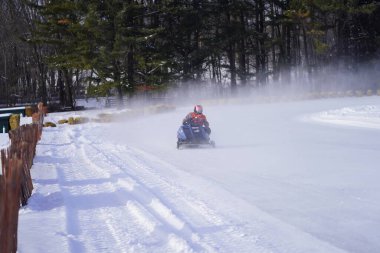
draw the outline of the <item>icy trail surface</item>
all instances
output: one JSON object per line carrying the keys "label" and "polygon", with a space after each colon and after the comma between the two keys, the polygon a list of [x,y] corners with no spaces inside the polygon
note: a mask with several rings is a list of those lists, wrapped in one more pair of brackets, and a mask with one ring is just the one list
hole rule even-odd
{"label": "icy trail surface", "polygon": [[[277,104],[213,106],[204,105],[204,111],[210,122],[217,148],[186,149],[180,150],[175,149],[176,132],[182,119],[192,108],[179,108],[175,111],[112,124],[94,123],[73,126],[60,125],[56,128],[45,128],[32,169],[35,189],[28,205],[20,210],[19,231],[19,253],[62,252],[227,252],[322,252],[380,252],[380,246],[380,129],[380,97],[319,100]],[[52,121],[69,115],[49,114]],[[86,114],[95,112],[80,112]]]}

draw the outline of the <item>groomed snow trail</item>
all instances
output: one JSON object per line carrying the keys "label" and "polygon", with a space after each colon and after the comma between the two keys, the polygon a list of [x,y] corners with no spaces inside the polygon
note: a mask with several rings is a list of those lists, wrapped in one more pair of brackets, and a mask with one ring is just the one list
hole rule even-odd
{"label": "groomed snow trail", "polygon": [[[75,126],[67,128],[45,129],[42,140],[38,148],[38,152],[32,172],[40,171],[34,181],[36,188],[28,206],[21,210],[21,220],[28,219],[28,223],[35,225],[23,229],[20,240],[19,252],[55,252],[58,243],[60,252],[246,252],[306,252],[317,252],[321,249],[328,249],[330,253],[340,251],[296,229],[273,219],[257,209],[258,219],[249,221],[236,220],[240,210],[234,210],[233,200],[224,212],[210,208],[207,203],[193,192],[177,183],[175,178],[169,178],[157,172],[156,168],[172,170],[176,168],[151,154],[126,146],[110,144],[96,141],[96,136],[91,137],[92,126]],[[224,194],[227,199],[232,197],[209,182],[201,182],[208,185],[214,194]],[[294,234],[310,243],[302,243],[294,241]],[[23,236],[35,241],[32,245],[23,243]],[[275,230],[268,233],[268,226]],[[287,240],[293,237],[293,242]]]}
{"label": "groomed snow trail", "polygon": [[[72,126],[64,125],[44,129],[32,170],[35,189],[28,205],[20,210],[19,253],[56,252],[70,253],[95,252],[288,252],[294,253],[315,252],[350,252],[345,245],[354,249],[363,249],[354,252],[375,252],[376,247],[374,230],[368,230],[368,236],[360,231],[377,227],[363,222],[361,228],[355,225],[368,220],[376,223],[377,198],[375,185],[368,178],[374,178],[374,164],[379,159],[373,155],[379,146],[370,139],[379,132],[364,132],[354,129],[347,129],[336,138],[336,128],[302,121],[303,116],[329,109],[336,109],[336,104],[305,103],[299,104],[222,108],[237,117],[236,113],[243,110],[254,119],[246,123],[235,138],[227,133],[235,126],[230,124],[223,125],[223,115],[216,106],[210,115],[214,115],[214,134],[218,149],[192,149],[179,151],[175,149],[175,131],[181,118],[188,109],[119,124],[103,124],[93,123]],[[353,144],[348,150],[354,149],[357,155],[346,158],[347,150],[341,147],[340,137],[346,141],[348,136]],[[330,162],[341,156],[351,161],[351,165],[340,159],[335,164]],[[333,228],[345,220],[353,222],[341,228]],[[351,226],[358,227],[358,231],[341,231]],[[245,137],[246,131],[256,126],[255,132]],[[361,164],[359,175],[356,171],[356,164]],[[335,152],[337,147],[337,156],[325,156]],[[343,241],[346,232],[350,239]],[[332,151],[325,150],[325,142]],[[355,181],[357,177],[368,181]],[[220,130],[223,126],[223,137]]]}
{"label": "groomed snow trail", "polygon": [[[62,243],[62,252],[186,252],[199,251],[216,252],[213,243],[199,237],[186,222],[169,207],[160,196],[155,193],[152,187],[174,187],[158,179],[156,181],[157,186],[149,185],[134,175],[136,171],[148,177],[150,172],[143,161],[133,157],[133,152],[129,158],[128,150],[122,147],[110,147],[106,145],[94,143],[81,136],[81,128],[74,128],[68,131],[61,131],[53,130],[44,132],[50,141],[54,139],[54,143],[47,143],[42,140],[40,152],[44,153],[56,161],[54,168],[50,167],[45,169],[56,170],[56,179],[36,179],[37,191],[33,196],[28,207],[23,212],[34,210],[48,211],[54,209],[59,218],[50,222],[40,221],[45,225],[60,226],[61,231],[54,231],[57,235],[64,238],[56,239]],[[200,210],[187,208],[211,224],[216,218],[211,215],[203,215]],[[44,193],[38,190],[50,184],[54,185],[57,191]],[[127,159],[123,159],[113,154],[116,149],[120,149]],[[43,242],[33,246],[40,248],[42,253],[50,250],[44,247]],[[29,252],[32,245],[26,245],[19,252]],[[42,166],[44,161],[37,157],[35,166]],[[177,189],[170,189],[175,193],[179,194]],[[186,198],[182,202],[186,204]]]}

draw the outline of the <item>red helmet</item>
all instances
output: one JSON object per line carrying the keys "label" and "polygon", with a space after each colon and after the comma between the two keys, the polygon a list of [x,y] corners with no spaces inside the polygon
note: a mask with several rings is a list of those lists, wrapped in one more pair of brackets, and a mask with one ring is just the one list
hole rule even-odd
{"label": "red helmet", "polygon": [[198,114],[202,114],[203,112],[203,107],[200,105],[195,105],[194,108],[194,112]]}

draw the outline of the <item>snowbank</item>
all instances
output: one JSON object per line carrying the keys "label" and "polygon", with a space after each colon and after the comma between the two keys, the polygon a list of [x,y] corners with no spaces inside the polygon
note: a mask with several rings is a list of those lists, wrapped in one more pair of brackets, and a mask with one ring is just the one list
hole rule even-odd
{"label": "snowbank", "polygon": [[326,123],[345,125],[359,127],[363,127],[376,129],[380,129],[380,106],[374,105],[367,105],[363,106],[351,107],[346,107],[336,110],[332,110],[321,112],[311,116],[313,120]]}

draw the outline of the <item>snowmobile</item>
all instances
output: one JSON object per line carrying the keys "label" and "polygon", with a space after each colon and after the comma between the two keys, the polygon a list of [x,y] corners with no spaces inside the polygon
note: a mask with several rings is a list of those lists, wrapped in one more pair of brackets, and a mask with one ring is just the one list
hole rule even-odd
{"label": "snowmobile", "polygon": [[208,134],[203,126],[188,124],[184,124],[178,129],[177,134],[177,149],[179,149],[183,146],[184,147],[195,147],[208,146],[215,147],[215,142],[211,140],[210,139],[209,134]]}

